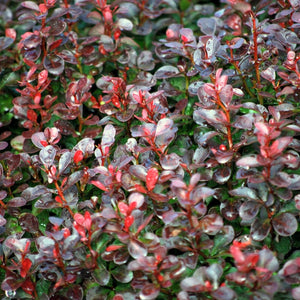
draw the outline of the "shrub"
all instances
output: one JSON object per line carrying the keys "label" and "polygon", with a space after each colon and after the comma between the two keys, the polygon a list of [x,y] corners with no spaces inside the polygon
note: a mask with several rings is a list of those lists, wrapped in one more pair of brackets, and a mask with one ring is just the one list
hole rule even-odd
{"label": "shrub", "polygon": [[67,1],[57,0],[31,1],[7,0],[0,4],[0,128],[0,261],[1,295],[3,299],[143,299],[218,299],[300,299],[299,212],[300,208],[299,135],[300,130],[299,107],[300,76],[299,65],[300,4],[297,0],[281,1],[264,0],[258,1],[228,0],[218,7],[191,0],[133,0],[127,1],[85,0]]}

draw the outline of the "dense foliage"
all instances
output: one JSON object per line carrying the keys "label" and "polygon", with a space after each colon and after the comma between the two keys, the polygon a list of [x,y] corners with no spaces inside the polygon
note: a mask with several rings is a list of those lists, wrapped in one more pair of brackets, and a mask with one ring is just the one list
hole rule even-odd
{"label": "dense foliage", "polygon": [[2,0],[0,6],[0,292],[2,299],[86,299],[90,300],[165,299],[191,300],[202,299],[300,299],[300,239],[299,222],[300,200],[300,116],[300,0],[226,0],[219,7],[192,0],[38,0],[34,1]]}

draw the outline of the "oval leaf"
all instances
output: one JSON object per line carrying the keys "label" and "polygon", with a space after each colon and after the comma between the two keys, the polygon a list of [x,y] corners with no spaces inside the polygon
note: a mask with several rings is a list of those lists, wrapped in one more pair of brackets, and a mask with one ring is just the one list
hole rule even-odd
{"label": "oval leaf", "polygon": [[290,213],[282,213],[273,218],[272,223],[274,229],[279,235],[284,236],[290,236],[294,234],[297,231],[298,227],[298,223],[296,218],[295,217],[295,216]]}

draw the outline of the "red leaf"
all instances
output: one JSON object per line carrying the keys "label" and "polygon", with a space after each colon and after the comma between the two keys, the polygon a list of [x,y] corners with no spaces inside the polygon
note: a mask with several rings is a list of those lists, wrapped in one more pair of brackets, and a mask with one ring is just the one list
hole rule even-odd
{"label": "red leaf", "polygon": [[126,217],[124,223],[124,231],[125,231],[127,232],[132,224],[133,224],[134,220],[134,217],[131,215],[130,215]]}
{"label": "red leaf", "polygon": [[127,213],[129,209],[128,205],[123,202],[119,202],[118,204],[118,208],[119,208],[121,214],[126,215],[127,215]]}
{"label": "red leaf", "polygon": [[20,272],[21,277],[25,278],[32,264],[31,260],[29,258],[25,258],[22,262],[22,264]]}
{"label": "red leaf", "polygon": [[60,197],[61,196],[56,196],[55,199],[55,201],[61,204],[63,203]]}
{"label": "red leaf", "polygon": [[45,14],[48,10],[46,5],[44,4],[39,4],[39,9],[42,14]]}
{"label": "red leaf", "polygon": [[62,39],[58,39],[60,40],[57,40],[51,44],[50,48],[49,46],[49,51],[53,51],[55,49],[59,47],[62,42]]}
{"label": "red leaf", "polygon": [[138,192],[147,194],[147,190],[142,186],[138,184],[136,184],[135,187],[136,191]]}
{"label": "red leaf", "polygon": [[158,170],[155,168],[150,168],[147,173],[146,178],[146,185],[148,190],[151,191],[153,190],[155,186],[158,179]]}
{"label": "red leaf", "polygon": [[111,245],[107,247],[105,251],[107,252],[111,252],[119,249],[125,247],[122,245]]}
{"label": "red leaf", "polygon": [[107,192],[109,190],[103,185],[105,184],[103,184],[99,181],[92,180],[90,183],[94,185],[100,189]]}
{"label": "red leaf", "polygon": [[38,76],[38,87],[40,87],[48,78],[48,71],[46,70],[44,70],[40,72]]}
{"label": "red leaf", "polygon": [[84,216],[79,213],[75,213],[74,218],[74,219],[79,225],[84,227],[85,229],[89,230],[91,227],[91,216],[89,212],[87,210],[84,215]]}
{"label": "red leaf", "polygon": [[245,257],[244,255],[238,246],[233,246],[235,245],[231,246],[230,247],[230,252],[234,259],[236,263],[241,264],[245,262]]}
{"label": "red leaf", "polygon": [[74,155],[73,161],[74,159],[75,164],[78,164],[81,160],[82,162],[84,155],[83,157],[83,152],[81,150],[77,150]]}
{"label": "red leaf", "polygon": [[16,30],[12,28],[6,28],[5,31],[5,36],[10,38],[14,40],[16,39]]}
{"label": "red leaf", "polygon": [[34,97],[34,102],[35,104],[39,104],[41,99],[41,93],[39,92],[37,92]]}
{"label": "red leaf", "polygon": [[25,282],[23,283],[21,287],[22,287],[22,288],[27,294],[32,295],[35,288],[35,287],[30,278],[27,278]]}
{"label": "red leaf", "polygon": [[27,118],[34,123],[38,122],[37,121],[37,115],[34,110],[30,109],[27,111]]}

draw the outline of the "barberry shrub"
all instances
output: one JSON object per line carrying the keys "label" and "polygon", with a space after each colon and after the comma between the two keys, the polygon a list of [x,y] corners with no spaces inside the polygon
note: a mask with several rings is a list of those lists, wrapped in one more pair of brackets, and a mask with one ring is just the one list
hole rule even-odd
{"label": "barberry shrub", "polygon": [[300,198],[300,117],[300,2],[296,0],[224,0],[219,6],[194,0],[39,0],[33,1],[3,0],[0,4],[0,276],[2,299],[86,299],[90,300],[213,299],[222,300],[245,299],[300,299],[300,239],[299,224]]}

